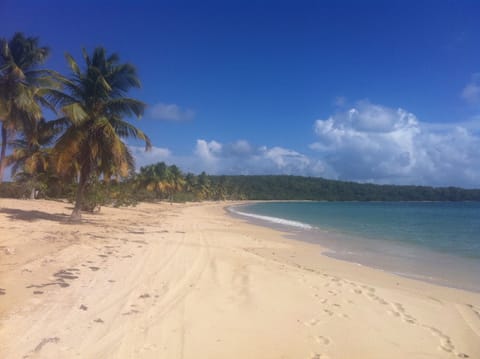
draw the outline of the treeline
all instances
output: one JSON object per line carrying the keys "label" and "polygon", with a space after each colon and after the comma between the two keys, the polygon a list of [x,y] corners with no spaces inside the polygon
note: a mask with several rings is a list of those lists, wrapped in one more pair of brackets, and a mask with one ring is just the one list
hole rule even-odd
{"label": "treeline", "polygon": [[322,178],[280,175],[267,175],[263,176],[209,176],[210,181],[214,184],[222,184],[226,189],[226,193],[241,193],[243,198],[253,200],[306,200],[329,201],[480,201],[480,189],[465,189],[454,187],[444,187],[440,188],[424,186],[407,186],[366,184],[324,179]]}
{"label": "treeline", "polygon": [[[185,174],[175,165],[169,166],[161,162],[143,167],[136,173],[132,172],[129,177],[120,181],[99,179],[95,181],[91,180],[85,191],[84,210],[93,210],[103,205],[112,205],[116,206],[131,205],[141,201],[156,201],[163,200],[177,202],[211,200],[306,200],[329,201],[480,201],[480,189],[464,189],[453,187],[438,188],[423,186],[405,186],[365,184],[323,179],[324,178],[278,175],[250,176],[214,176],[203,173],[197,175],[190,173]],[[74,200],[78,185],[74,182],[68,184],[56,181],[54,176],[49,182],[35,183],[39,197],[50,198],[68,198]],[[0,185],[0,196],[17,197],[29,197],[33,185],[28,181],[20,180]]]}

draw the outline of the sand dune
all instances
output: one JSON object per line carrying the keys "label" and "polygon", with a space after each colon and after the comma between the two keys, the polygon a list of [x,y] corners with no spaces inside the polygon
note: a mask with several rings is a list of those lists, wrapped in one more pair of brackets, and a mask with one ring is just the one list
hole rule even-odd
{"label": "sand dune", "polygon": [[348,358],[480,358],[480,294],[427,284],[323,256],[317,246],[285,239],[279,231],[252,225],[227,215],[222,204],[142,204],[134,208],[103,208],[99,214],[85,216],[85,224],[68,224],[69,204],[50,201],[25,201],[0,199],[0,357],[7,358]]}

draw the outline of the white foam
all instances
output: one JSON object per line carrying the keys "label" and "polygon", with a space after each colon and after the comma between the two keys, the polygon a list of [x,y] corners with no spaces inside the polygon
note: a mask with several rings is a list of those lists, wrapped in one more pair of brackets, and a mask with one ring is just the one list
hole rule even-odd
{"label": "white foam", "polygon": [[312,229],[313,227],[305,223],[285,219],[281,218],[254,214],[242,212],[230,207],[229,210],[230,211],[236,214],[243,216],[262,220],[267,221],[273,223],[299,228],[306,229]]}

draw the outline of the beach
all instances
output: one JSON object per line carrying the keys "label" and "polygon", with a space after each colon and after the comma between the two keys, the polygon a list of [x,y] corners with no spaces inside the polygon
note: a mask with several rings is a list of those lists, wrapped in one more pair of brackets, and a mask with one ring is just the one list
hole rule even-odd
{"label": "beach", "polygon": [[121,208],[102,208],[98,214],[84,214],[83,224],[73,224],[67,221],[73,205],[60,201],[0,199],[0,358],[305,358],[309,359],[360,358],[480,358],[480,294],[418,281],[323,255],[318,245],[289,239],[281,230],[256,225],[229,215],[225,208],[235,203],[219,202],[176,204],[163,203],[153,204],[142,203],[135,207]]}

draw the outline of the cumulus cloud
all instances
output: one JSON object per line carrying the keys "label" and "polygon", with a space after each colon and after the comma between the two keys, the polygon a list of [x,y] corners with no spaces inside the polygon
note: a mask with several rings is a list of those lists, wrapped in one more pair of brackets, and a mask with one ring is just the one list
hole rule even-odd
{"label": "cumulus cloud", "polygon": [[141,167],[146,165],[164,161],[168,161],[172,155],[170,150],[166,148],[156,147],[152,147],[150,151],[145,151],[145,147],[137,146],[128,146],[133,155],[135,159],[136,168],[137,170]]}
{"label": "cumulus cloud", "polygon": [[462,92],[461,97],[469,103],[472,104],[479,104],[480,102],[480,73],[476,73],[472,75],[472,77],[470,83],[468,83]]}
{"label": "cumulus cloud", "polygon": [[176,164],[186,172],[218,174],[284,174],[314,176],[352,181],[397,184],[408,184],[442,186],[480,187],[480,117],[464,122],[452,124],[444,123],[422,122],[412,113],[400,108],[395,109],[361,100],[351,109],[336,113],[325,119],[315,120],[313,130],[318,140],[310,144],[311,151],[304,153],[277,145],[272,147],[253,145],[243,138],[233,142],[225,142],[209,139],[197,139],[190,154],[178,156],[166,148],[154,147],[151,152],[144,152],[142,147],[130,147],[137,160],[137,168],[144,165],[161,161],[171,164]]}
{"label": "cumulus cloud", "polygon": [[176,164],[185,172],[199,173],[204,171],[210,174],[287,174],[297,175],[328,176],[327,168],[321,161],[312,159],[305,155],[293,150],[277,146],[272,147],[262,146],[255,147],[246,140],[240,140],[230,143],[223,143],[213,140],[198,139],[191,154],[180,156],[176,155],[167,148],[153,147],[151,151],[145,152],[143,147],[135,146],[129,146],[136,159],[137,170],[142,166],[163,161],[169,164]]}
{"label": "cumulus cloud", "polygon": [[287,174],[310,175],[324,175],[325,167],[318,161],[312,160],[305,155],[293,150],[277,146],[271,148],[264,146],[255,147],[245,140],[241,140],[231,143],[220,143],[214,140],[210,141],[199,139],[197,141],[194,153],[196,160],[193,167],[196,172],[203,170],[213,174]]}
{"label": "cumulus cloud", "polygon": [[219,155],[221,154],[222,148],[221,144],[213,140],[209,142],[202,139],[197,140],[197,141],[194,153],[203,164],[206,170],[212,171],[216,169],[216,165],[219,159]]}
{"label": "cumulus cloud", "polygon": [[243,154],[247,154],[251,153],[252,149],[251,145],[245,140],[238,140],[232,144],[231,145],[231,149],[233,153],[241,155]]}
{"label": "cumulus cloud", "polygon": [[319,140],[309,146],[318,152],[328,167],[333,170],[335,177],[340,179],[384,183],[438,185],[458,185],[470,187],[480,186],[480,138],[472,129],[476,126],[448,125],[444,124],[440,126],[422,124],[415,115],[402,109],[394,109],[364,101],[350,110],[336,114],[324,120],[316,120],[313,128]]}
{"label": "cumulus cloud", "polygon": [[194,111],[190,109],[183,109],[179,106],[175,104],[156,103],[158,104],[153,105],[150,111],[150,116],[154,119],[172,121],[188,121],[193,119],[195,115]]}

